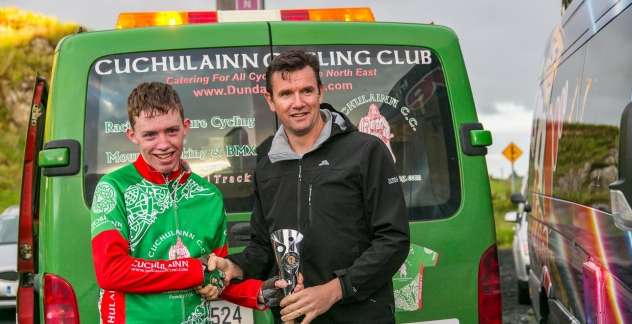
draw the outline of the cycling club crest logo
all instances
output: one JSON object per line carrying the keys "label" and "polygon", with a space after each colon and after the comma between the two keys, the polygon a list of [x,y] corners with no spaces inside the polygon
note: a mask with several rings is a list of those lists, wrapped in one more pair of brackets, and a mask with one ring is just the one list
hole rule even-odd
{"label": "cycling club crest logo", "polygon": [[190,253],[186,246],[183,243],[180,237],[178,235],[176,244],[170,248],[169,255],[169,260],[173,260],[182,258],[186,258],[190,257]]}

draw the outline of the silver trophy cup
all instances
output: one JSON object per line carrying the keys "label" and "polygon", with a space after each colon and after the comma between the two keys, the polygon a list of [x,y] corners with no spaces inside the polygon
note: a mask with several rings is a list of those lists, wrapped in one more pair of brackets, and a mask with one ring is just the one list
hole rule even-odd
{"label": "silver trophy cup", "polygon": [[303,235],[296,230],[286,229],[282,229],[274,232],[270,235],[271,242],[275,252],[276,261],[279,268],[281,278],[287,282],[288,286],[284,289],[284,293],[286,296],[292,293],[297,283],[300,260],[301,243],[303,239]]}

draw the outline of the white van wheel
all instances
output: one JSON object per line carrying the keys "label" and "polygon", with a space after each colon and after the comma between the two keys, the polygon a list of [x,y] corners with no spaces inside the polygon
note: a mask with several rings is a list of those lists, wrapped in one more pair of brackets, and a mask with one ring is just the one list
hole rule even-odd
{"label": "white van wheel", "polygon": [[528,282],[524,281],[517,280],[518,294],[518,300],[519,304],[523,304],[528,305],[526,304],[531,304],[531,301],[529,293],[529,287]]}

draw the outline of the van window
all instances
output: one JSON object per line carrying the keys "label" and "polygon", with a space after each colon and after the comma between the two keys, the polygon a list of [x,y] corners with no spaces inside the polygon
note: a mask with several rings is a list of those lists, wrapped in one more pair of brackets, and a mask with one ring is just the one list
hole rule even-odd
{"label": "van window", "polygon": [[[582,109],[579,98],[582,98],[582,71],[586,46],[582,46],[577,52],[561,63],[557,60],[547,60],[548,65],[544,68],[548,73],[540,86],[534,116],[532,138],[532,155],[529,178],[536,180],[530,184],[530,192],[535,191],[539,193],[570,201],[576,199],[579,175],[577,171],[577,156],[582,150],[577,144],[578,120]],[[542,182],[542,177],[555,180],[553,186]]]}
{"label": "van window", "polygon": [[8,215],[0,218],[0,244],[16,244],[18,236],[18,215]]}
{"label": "van window", "polygon": [[[540,192],[544,186],[537,192],[604,211],[611,212],[611,206],[609,184],[617,180],[618,170],[618,148],[619,126],[622,112],[631,99],[631,89],[628,82],[632,77],[632,66],[622,59],[620,53],[632,49],[632,43],[623,41],[622,37],[632,26],[632,20],[619,18],[609,24],[558,66],[542,69],[549,73],[542,84],[540,90],[544,106],[536,108],[534,130],[539,130],[532,134],[532,143],[536,143],[531,162],[529,177],[534,179],[536,172],[547,176],[551,169],[553,174],[552,192]],[[549,139],[551,148],[548,154],[543,151],[547,123],[549,132],[553,132]],[[621,16],[632,16],[632,10],[626,10]],[[530,191],[539,190],[532,185]]]}
{"label": "van window", "polygon": [[[323,101],[329,103],[337,110],[347,115],[360,130],[378,136],[386,142],[394,158],[406,198],[409,220],[416,221],[447,218],[455,213],[461,202],[460,176],[451,110],[442,68],[439,58],[431,51],[425,48],[398,46],[358,46],[340,45],[336,46],[305,46],[306,50],[318,56],[321,63],[321,76],[325,89]],[[275,47],[274,52],[279,53],[291,47]]]}
{"label": "van window", "polygon": [[582,176],[579,180],[580,185],[577,202],[598,209],[611,212],[611,206],[609,185],[618,179],[618,150],[619,128],[622,112],[631,99],[632,66],[627,59],[622,58],[621,53],[630,53],[632,49],[632,34],[628,33],[632,25],[632,10],[627,9],[590,40],[587,45],[583,81],[587,84],[583,86],[585,92],[582,113],[578,118],[581,131],[577,133],[578,146],[583,149],[577,151],[577,169]]}
{"label": "van window", "polygon": [[[195,172],[220,188],[224,194],[227,212],[250,212],[253,204],[252,176],[257,160],[267,154],[276,126],[276,120],[264,98],[265,68],[270,59],[269,47],[210,49],[137,53],[102,57],[94,63],[90,74],[87,101],[86,135],[85,156],[85,199],[91,204],[93,190],[101,176],[137,159],[138,149],[126,137],[124,132],[127,127],[126,99],[130,91],[141,82],[160,81],[172,84],[179,93],[185,109],[185,116],[192,120],[192,128],[185,140],[183,155]],[[338,46],[304,47],[320,58],[322,78],[325,88],[324,100],[349,117],[360,130],[382,138],[392,153],[406,197],[410,221],[416,221],[446,218],[454,214],[461,203],[460,178],[454,129],[442,66],[437,56],[426,48],[390,46]],[[274,47],[274,53],[281,53],[287,47]]]}
{"label": "van window", "polygon": [[102,176],[135,160],[139,154],[138,148],[126,138],[125,131],[129,126],[127,111],[127,97],[134,87],[143,82],[159,81],[170,84],[178,91],[185,111],[185,117],[191,119],[191,130],[186,136],[182,156],[190,165],[193,171],[221,189],[225,199],[227,212],[250,212],[254,203],[252,177],[257,160],[257,152],[275,132],[275,116],[270,110],[263,95],[265,84],[265,61],[269,61],[269,48],[263,47],[225,49],[205,49],[136,53],[110,56],[98,59],[91,68],[88,87],[84,153],[85,169],[85,198],[91,204],[94,188]]}

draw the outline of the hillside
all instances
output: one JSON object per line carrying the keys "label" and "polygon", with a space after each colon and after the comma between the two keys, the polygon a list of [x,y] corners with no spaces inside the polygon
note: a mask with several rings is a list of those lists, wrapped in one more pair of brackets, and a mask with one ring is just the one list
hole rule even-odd
{"label": "hillside", "polygon": [[18,203],[21,182],[22,158],[27,121],[29,117],[29,107],[35,79],[37,72],[48,79],[51,71],[55,46],[64,36],[77,32],[79,25],[72,23],[61,23],[57,18],[20,10],[13,7],[0,8],[0,149],[4,152],[0,156],[0,212],[10,205]]}

